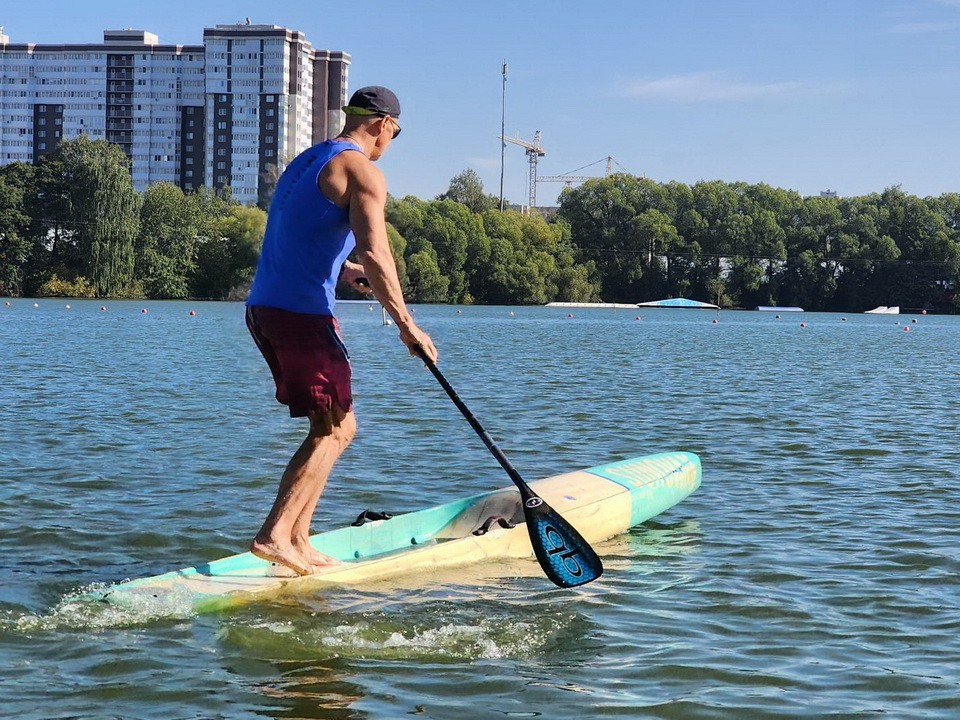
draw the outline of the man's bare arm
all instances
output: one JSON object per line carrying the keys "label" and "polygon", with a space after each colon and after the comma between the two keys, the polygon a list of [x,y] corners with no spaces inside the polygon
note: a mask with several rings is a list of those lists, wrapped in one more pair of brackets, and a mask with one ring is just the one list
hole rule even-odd
{"label": "man's bare arm", "polygon": [[355,162],[350,162],[348,170],[349,222],[356,238],[358,259],[362,265],[368,281],[377,298],[397,325],[402,340],[410,350],[411,354],[415,354],[414,348],[419,345],[432,360],[437,361],[437,352],[429,336],[415,324],[404,301],[394,259],[390,247],[384,214],[387,197],[386,183],[382,173],[365,158],[356,158]]}

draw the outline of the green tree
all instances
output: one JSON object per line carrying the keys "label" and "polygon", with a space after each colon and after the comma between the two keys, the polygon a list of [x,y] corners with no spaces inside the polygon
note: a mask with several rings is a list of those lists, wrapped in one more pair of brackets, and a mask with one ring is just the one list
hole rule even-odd
{"label": "green tree", "polygon": [[408,240],[413,238],[422,236],[428,203],[413,196],[407,196],[402,199],[388,198],[386,209],[386,220],[395,227],[399,234]]}
{"label": "green tree", "polygon": [[135,242],[135,275],[149,298],[186,298],[189,294],[189,283],[196,266],[195,260],[197,236],[200,217],[198,204],[186,197],[180,188],[170,183],[158,183],[151,186],[145,191],[140,212],[140,231]]}
{"label": "green tree", "polygon": [[76,139],[61,142],[54,154],[62,165],[63,177],[60,187],[65,194],[67,216],[64,223],[73,231],[80,259],[82,274],[90,279],[99,295],[114,295],[124,292],[133,279],[134,259],[133,243],[138,230],[140,198],[133,186],[128,159],[119,146],[103,141],[93,141],[84,135]]}
{"label": "green tree", "polygon": [[0,295],[16,296],[23,292],[24,273],[34,249],[30,231],[32,220],[29,214],[28,197],[35,193],[35,174],[33,166],[23,163],[14,163],[0,168]]}
{"label": "green tree", "polygon": [[405,236],[412,249],[423,247],[424,240],[435,252],[435,257],[440,271],[448,280],[447,301],[457,303],[469,300],[467,277],[467,260],[472,250],[474,257],[488,253],[489,242],[485,236],[482,220],[462,204],[449,200],[440,200],[428,203],[421,237]]}
{"label": "green tree", "polygon": [[640,281],[644,274],[646,255],[638,237],[636,217],[651,206],[650,185],[641,186],[635,177],[627,175],[612,175],[605,178],[588,181],[576,189],[566,189],[561,193],[560,216],[571,228],[572,241],[581,259],[594,262],[599,272],[604,300],[609,301],[628,301],[642,294]]}
{"label": "green tree", "polygon": [[427,248],[410,255],[407,259],[407,267],[410,285],[410,294],[413,302],[428,303],[442,303],[447,301],[449,281],[441,272],[436,257],[436,253],[431,248]]}
{"label": "green tree", "polygon": [[670,254],[681,245],[681,239],[670,217],[660,210],[650,207],[633,218],[633,229],[637,247],[646,249],[646,269],[641,286],[642,297],[647,298],[661,297],[670,291],[669,282]]}
{"label": "green tree", "polygon": [[488,210],[499,208],[499,198],[489,195],[484,192],[483,184],[478,174],[472,169],[466,169],[451,180],[448,190],[437,197],[437,200],[450,200],[463,204],[473,213],[481,213]]}
{"label": "green tree", "polygon": [[238,298],[244,296],[249,289],[261,247],[266,223],[266,214],[258,207],[219,203],[207,196],[199,199],[202,205],[208,205],[214,212],[201,220],[197,248],[196,270],[192,280],[192,293],[195,297],[210,298]]}

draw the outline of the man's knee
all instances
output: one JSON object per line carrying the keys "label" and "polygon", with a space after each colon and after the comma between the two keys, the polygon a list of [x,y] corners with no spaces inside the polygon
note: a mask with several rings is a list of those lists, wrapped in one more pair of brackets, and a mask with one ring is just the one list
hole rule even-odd
{"label": "man's knee", "polygon": [[310,416],[311,426],[310,434],[318,438],[330,437],[344,447],[350,443],[355,435],[357,426],[355,415],[352,411],[345,411],[335,405],[331,410]]}
{"label": "man's knee", "polygon": [[356,416],[353,411],[348,411],[342,417],[336,427],[336,432],[344,446],[348,445],[355,436],[357,428]]}

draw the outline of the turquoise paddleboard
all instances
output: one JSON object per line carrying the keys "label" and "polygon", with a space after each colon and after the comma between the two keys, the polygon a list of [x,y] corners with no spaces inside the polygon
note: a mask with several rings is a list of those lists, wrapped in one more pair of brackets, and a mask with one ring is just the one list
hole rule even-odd
{"label": "turquoise paddleboard", "polygon": [[[338,560],[340,564],[306,577],[287,577],[285,569],[245,553],[152,577],[127,581],[91,594],[104,602],[135,608],[169,604],[205,612],[286,594],[307,592],[329,585],[359,585],[398,576],[496,559],[532,557],[533,552],[524,521],[519,492],[513,487],[476,495],[435,507],[314,535],[310,541],[317,550]],[[606,540],[663,512],[691,494],[701,483],[701,462],[693,453],[671,452],[634,458],[534,481],[529,486],[573,525],[590,544]]]}

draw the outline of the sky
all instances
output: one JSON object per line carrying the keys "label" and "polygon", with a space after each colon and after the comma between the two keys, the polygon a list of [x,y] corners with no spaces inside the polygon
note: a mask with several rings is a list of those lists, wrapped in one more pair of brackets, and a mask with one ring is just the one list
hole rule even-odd
{"label": "sky", "polygon": [[[402,134],[380,161],[392,195],[431,198],[445,191],[451,178],[469,167],[478,172],[488,193],[500,193],[502,62],[508,63],[505,109],[507,135],[530,140],[539,129],[546,154],[539,161],[539,175],[603,175],[608,155],[615,159],[614,169],[662,182],[711,180],[760,182],[813,195],[830,188],[845,197],[877,192],[895,184],[920,197],[960,191],[960,0],[540,0],[367,0],[363,2],[204,0],[133,3],[128,0],[36,1],[0,5],[0,23],[13,43],[97,43],[105,29],[136,28],[156,33],[164,44],[202,44],[202,28],[245,20],[301,30],[314,47],[351,53],[350,90],[373,84],[389,86],[400,97]],[[510,202],[526,203],[528,164],[522,147],[506,146],[504,192]],[[563,183],[538,183],[537,205],[553,205]]]}

